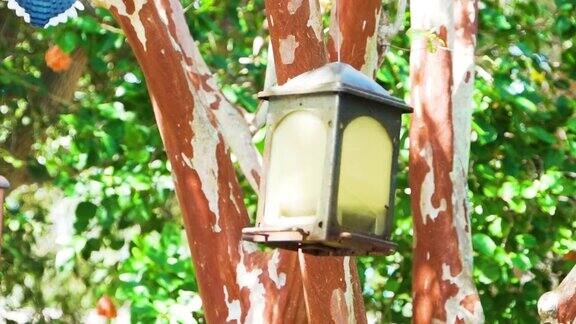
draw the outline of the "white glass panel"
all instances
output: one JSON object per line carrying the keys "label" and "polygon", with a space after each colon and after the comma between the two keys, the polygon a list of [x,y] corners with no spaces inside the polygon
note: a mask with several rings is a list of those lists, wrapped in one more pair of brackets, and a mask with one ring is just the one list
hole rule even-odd
{"label": "white glass panel", "polygon": [[340,171],[338,201],[338,221],[340,225],[346,226],[360,232],[371,233],[382,235],[385,228],[386,214],[388,209],[393,146],[391,139],[385,128],[375,119],[368,117],[359,117],[351,122],[346,128],[343,135],[342,156]]}
{"label": "white glass panel", "polygon": [[327,127],[314,113],[307,111],[299,111],[290,114],[281,121],[272,135],[271,153],[267,183],[267,194],[266,199],[265,222],[270,222],[272,217],[290,218],[290,220],[281,219],[272,222],[313,222],[315,219],[298,219],[317,215],[322,188],[322,183],[324,172],[325,156],[327,137]]}

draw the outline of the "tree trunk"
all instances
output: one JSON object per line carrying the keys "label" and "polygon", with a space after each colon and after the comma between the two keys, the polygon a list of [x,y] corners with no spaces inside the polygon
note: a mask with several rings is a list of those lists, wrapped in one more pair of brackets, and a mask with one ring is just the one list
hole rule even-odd
{"label": "tree trunk", "polygon": [[[297,258],[294,252],[278,251],[271,253],[258,252],[256,245],[241,242],[241,229],[249,224],[241,192],[223,135],[235,133],[240,138],[249,136],[249,128],[237,119],[235,124],[227,124],[223,118],[234,109],[219,91],[189,32],[180,2],[176,0],[130,1],[100,1],[100,3],[111,10],[122,27],[146,77],[157,121],[172,168],[184,221],[206,317],[209,323],[302,323],[306,317]],[[235,154],[250,154],[243,151]],[[260,174],[252,170],[247,173]]]}
{"label": "tree trunk", "polygon": [[[329,56],[327,60],[322,34],[322,27],[320,16],[318,0],[292,1],[284,2],[268,0],[266,5],[279,85],[307,70],[320,67],[330,61],[339,61],[347,63],[371,77],[376,72],[378,59],[377,48],[377,30],[381,7],[380,0],[364,1],[360,7],[357,2],[350,0],[339,0],[334,2],[330,27]],[[366,323],[364,306],[356,266],[356,258],[340,257],[322,258],[301,254],[300,263],[308,313],[309,323]]]}
{"label": "tree trunk", "polygon": [[[102,3],[112,10],[124,30],[145,74],[163,141],[173,168],[177,193],[183,214],[208,322],[265,322],[288,323],[305,321],[302,301],[305,296],[309,322],[361,323],[366,321],[354,258],[319,258],[285,251],[257,252],[253,245],[240,242],[241,229],[249,223],[226,143],[250,157],[245,146],[235,144],[230,135],[245,138],[250,132],[236,117],[234,127],[222,117],[234,109],[220,93],[188,30],[180,3],[175,0],[130,1],[108,0]],[[413,0],[412,8],[420,9],[413,16],[413,28],[434,31],[414,42],[412,53],[413,96],[416,112],[411,133],[411,182],[417,239],[415,248],[414,287],[415,322],[430,322],[434,319],[449,322],[463,321],[482,322],[483,316],[478,296],[471,279],[471,255],[470,232],[466,202],[466,179],[468,152],[475,28],[475,2],[460,0],[453,8],[450,2],[436,0],[431,7],[425,0]],[[327,62],[322,35],[318,0],[292,0],[285,2],[266,0],[268,17],[279,83]],[[333,11],[330,59],[349,63],[371,76],[377,68],[377,30],[380,7],[376,0],[359,7],[350,0],[337,0]],[[425,50],[431,40],[437,44],[434,52]],[[256,168],[244,168],[244,172],[259,174]]]}
{"label": "tree trunk", "polygon": [[[308,321],[315,323],[333,322],[340,323],[366,322],[363,304],[354,258],[320,258],[307,256],[285,251],[269,253],[256,252],[254,246],[240,242],[241,230],[248,222],[240,191],[222,134],[231,128],[218,117],[219,112],[231,107],[218,90],[188,31],[180,4],[177,0],[129,1],[100,1],[106,7],[110,8],[124,30],[145,74],[163,141],[173,168],[177,192],[182,209],[207,320],[214,323],[232,322],[301,323],[305,320],[303,297],[307,297]],[[322,36],[322,28],[317,0],[310,1],[267,2],[268,16],[276,62],[278,80],[281,84],[290,78],[327,62]],[[242,125],[234,131],[249,135],[249,129]],[[305,278],[303,291],[300,271]]]}
{"label": "tree trunk", "polygon": [[485,321],[478,294],[472,279],[472,253],[470,225],[467,196],[467,183],[474,70],[474,54],[476,29],[477,1],[473,0],[411,0],[411,16],[414,38],[411,49],[411,81],[412,103],[415,109],[410,130],[410,182],[414,227],[413,310],[415,323],[428,323],[436,321],[451,323],[477,323]]}
{"label": "tree trunk", "polygon": [[538,302],[538,310],[542,323],[548,323],[553,324],[555,323],[568,324],[576,322],[576,268],[575,266],[557,288],[542,295]]}

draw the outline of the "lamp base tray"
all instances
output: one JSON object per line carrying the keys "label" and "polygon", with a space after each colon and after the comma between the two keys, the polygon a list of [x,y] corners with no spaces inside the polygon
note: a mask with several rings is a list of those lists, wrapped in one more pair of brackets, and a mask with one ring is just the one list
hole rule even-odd
{"label": "lamp base tray", "polygon": [[245,228],[242,232],[242,239],[248,241],[264,244],[271,247],[292,250],[300,250],[305,253],[320,256],[351,256],[374,255],[388,255],[393,253],[396,249],[397,245],[393,242],[356,233],[342,232],[333,238],[322,240],[315,239],[313,240],[309,238],[309,232],[301,228],[267,228],[256,227],[252,228]]}

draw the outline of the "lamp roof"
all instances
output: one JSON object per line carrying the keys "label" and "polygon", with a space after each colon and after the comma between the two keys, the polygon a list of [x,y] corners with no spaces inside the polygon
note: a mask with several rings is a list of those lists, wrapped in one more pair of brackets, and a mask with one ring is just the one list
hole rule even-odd
{"label": "lamp roof", "polygon": [[315,93],[346,93],[391,105],[410,113],[413,110],[401,100],[390,95],[389,92],[372,79],[345,63],[339,62],[329,63],[317,69],[306,72],[290,80],[284,84],[271,87],[259,93],[259,98],[267,100],[273,97],[314,94]]}

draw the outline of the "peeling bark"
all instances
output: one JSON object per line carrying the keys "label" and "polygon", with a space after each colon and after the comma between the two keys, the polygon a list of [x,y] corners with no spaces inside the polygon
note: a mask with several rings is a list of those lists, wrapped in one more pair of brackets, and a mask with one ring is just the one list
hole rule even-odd
{"label": "peeling bark", "polygon": [[[361,290],[356,265],[355,258],[331,257],[317,257],[300,253],[299,258],[309,323],[366,323],[366,318]],[[275,60],[275,66],[278,83],[283,84],[288,80],[306,71],[323,66],[328,62],[325,47],[317,27],[321,25],[318,0],[310,0],[298,1],[299,5],[297,11],[290,8],[292,2],[286,2],[271,0],[266,0],[266,6]],[[295,48],[293,64],[282,59],[284,49],[280,40],[291,38],[293,43],[300,44]],[[343,61],[350,63],[352,46],[345,48]],[[367,35],[358,35],[356,42],[367,44]],[[371,16],[376,17],[374,12]]]}
{"label": "peeling bark", "polygon": [[[317,257],[300,253],[300,268],[304,285],[304,292],[309,323],[366,323],[366,318],[363,299],[354,258],[330,257]],[[278,1],[267,0],[266,5],[278,80],[278,84],[283,84],[288,80],[306,71],[323,66],[328,62],[324,44],[321,37],[321,24],[318,0],[307,0],[300,2],[299,10],[291,10],[288,4]],[[295,48],[293,65],[283,59],[285,49],[280,42],[273,39],[290,39],[300,45]],[[346,47],[346,62],[351,63],[348,59],[352,57],[348,52],[350,48]],[[365,35],[358,35],[361,39]]]}
{"label": "peeling bark", "polygon": [[349,324],[356,323],[360,324],[367,323],[366,316],[357,269],[355,257],[316,257],[300,253],[300,264],[309,323],[326,323]]}
{"label": "peeling bark", "polygon": [[[218,89],[216,82],[208,67],[202,59],[196,45],[187,43],[194,42],[192,38],[185,40],[191,55],[200,58],[195,66],[195,73],[201,84],[200,98],[204,105],[209,106],[227,145],[231,147],[232,151],[237,157],[240,167],[252,187],[257,190],[261,173],[261,157],[252,143],[252,139],[248,124],[240,110],[228,102],[222,93]],[[139,0],[127,1],[126,6],[122,0],[94,0],[97,4],[107,8],[113,6],[120,15],[129,21],[132,30],[138,38],[137,48],[146,53],[148,49],[148,35],[142,21],[141,10],[148,0]],[[161,16],[163,23],[167,17]]]}
{"label": "peeling bark", "polygon": [[318,0],[278,1],[266,0],[267,16],[276,67],[276,75],[278,84],[283,84],[291,78],[308,71],[323,66],[326,61],[326,55],[324,43],[321,34],[322,26],[320,16]]}
{"label": "peeling bark", "polygon": [[[305,320],[305,309],[301,298],[295,298],[302,292],[296,253],[281,251],[275,254],[259,252],[254,246],[241,242],[241,229],[249,224],[242,196],[224,139],[230,136],[243,137],[243,125],[239,124],[239,113],[224,98],[218,89],[189,32],[180,3],[175,0],[148,0],[132,1],[108,0],[100,3],[112,11],[126,34],[146,77],[153,106],[166,151],[172,166],[176,190],[183,216],[207,320],[212,323],[225,323],[264,322],[268,323],[301,322]],[[240,154],[250,154],[246,139],[241,146],[228,138],[228,144]],[[260,174],[255,165],[251,173]],[[280,277],[283,285],[278,286]]]}
{"label": "peeling bark", "polygon": [[412,103],[415,109],[410,130],[410,182],[415,235],[413,275],[414,323],[429,323],[435,321],[450,323],[462,322],[471,323],[482,323],[484,319],[479,297],[472,278],[472,253],[470,225],[467,197],[467,182],[473,83],[477,4],[475,0],[446,1],[442,0],[411,0],[412,29],[416,31],[411,50],[411,67]]}
{"label": "peeling bark", "polygon": [[364,0],[360,6],[357,1],[351,0],[336,0],[333,5],[328,44],[329,57],[332,62],[338,61],[347,63],[372,78],[378,68],[378,55],[377,48],[379,19],[382,5],[380,0]]}
{"label": "peeling bark", "polygon": [[[347,257],[323,258],[300,254],[280,250],[269,253],[258,252],[254,245],[240,241],[241,229],[249,222],[225,142],[236,149],[226,133],[230,128],[222,115],[235,111],[217,89],[212,77],[188,31],[180,3],[175,0],[109,0],[100,2],[112,11],[122,26],[146,76],[154,109],[165,147],[172,165],[177,192],[192,253],[207,320],[214,323],[231,322],[301,323],[307,320],[312,323],[334,322],[339,323],[365,323],[366,320],[355,260]],[[278,81],[281,85],[290,78],[323,65],[328,61],[323,38],[318,1],[296,0],[281,2],[268,0],[266,4]],[[377,21],[370,21],[365,24],[374,27],[374,32],[364,40],[360,37],[355,41],[364,44],[365,53],[375,51],[375,42],[368,41],[368,37],[374,37]],[[343,52],[346,62],[351,63],[353,47]],[[377,11],[369,16],[377,20]],[[245,143],[237,146],[242,153]]]}
{"label": "peeling bark", "polygon": [[542,295],[538,302],[538,310],[542,323],[558,324],[556,323],[568,324],[576,322],[576,267],[574,267],[558,287],[553,290]]}

